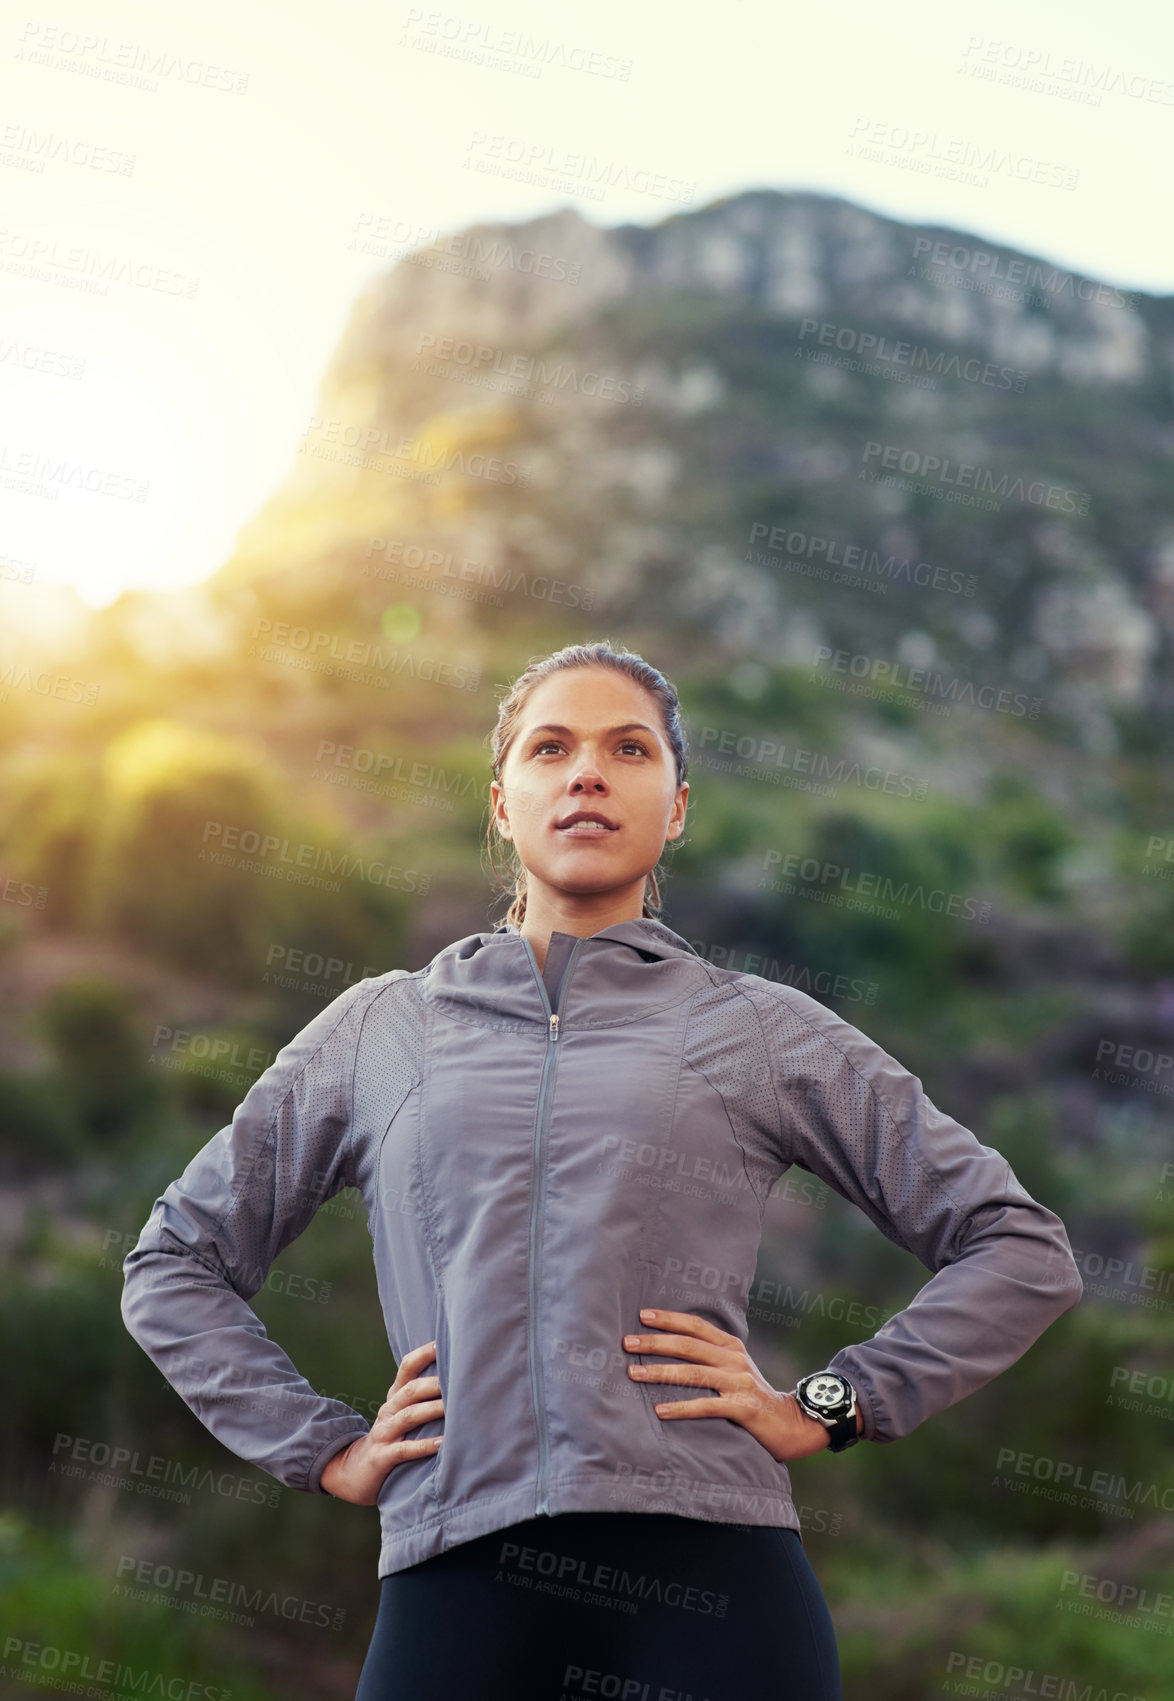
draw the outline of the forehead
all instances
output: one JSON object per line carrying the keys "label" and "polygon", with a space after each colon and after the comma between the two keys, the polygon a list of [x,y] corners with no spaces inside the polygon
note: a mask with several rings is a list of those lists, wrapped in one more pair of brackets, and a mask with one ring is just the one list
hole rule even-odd
{"label": "forehead", "polygon": [[657,721],[657,699],[636,680],[612,667],[562,667],[532,690],[521,713],[522,721],[550,720],[551,712],[556,708],[561,721],[595,721],[597,714],[609,714],[614,708],[636,720]]}
{"label": "forehead", "polygon": [[523,731],[546,722],[556,722],[575,729],[589,730],[622,722],[642,722],[654,733],[659,732],[659,715],[656,699],[646,688],[628,676],[614,669],[595,666],[560,670],[548,677],[530,693],[520,716],[519,725]]}

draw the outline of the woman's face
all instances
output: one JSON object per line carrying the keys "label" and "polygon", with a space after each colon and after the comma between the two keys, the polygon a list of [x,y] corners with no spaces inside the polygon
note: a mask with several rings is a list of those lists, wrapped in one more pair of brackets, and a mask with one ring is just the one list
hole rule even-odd
{"label": "woman's face", "polygon": [[[498,828],[514,845],[527,872],[531,894],[537,881],[557,893],[584,895],[642,888],[643,877],[657,864],[666,841],[683,831],[688,783],[677,784],[674,756],[663,734],[657,700],[632,678],[604,665],[556,671],[530,693],[503,765],[503,783],[491,782],[491,805]],[[611,827],[560,826],[579,811],[599,813]]]}

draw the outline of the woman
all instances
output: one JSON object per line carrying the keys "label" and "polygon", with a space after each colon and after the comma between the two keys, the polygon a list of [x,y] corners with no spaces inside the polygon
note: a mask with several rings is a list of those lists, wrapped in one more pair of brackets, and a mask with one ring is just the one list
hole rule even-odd
{"label": "woman", "polygon": [[[381,1602],[356,1701],[428,1691],[439,1697],[836,1700],[840,1680],[830,1613],[804,1551],[786,1463],[823,1449],[896,1440],[1005,1370],[1083,1291],[1063,1224],[1024,1190],[1003,1158],[934,1106],[916,1079],[858,1030],[797,989],[709,964],[658,919],[657,860],[685,826],[687,751],[675,689],[642,658],[601,643],[568,647],[528,667],[503,700],[492,737],[491,825],[518,857],[514,901],[502,926],[452,943],[420,971],[394,970],[349,988],[298,1034],[156,1206],[124,1268],[123,1319],[212,1433],[288,1485],[379,1508]],[[768,1193],[793,1163],[822,1177],[935,1273],[907,1308],[784,1391],[772,1389],[746,1350],[746,1311]],[[363,1193],[396,1378],[374,1423],[313,1390],[246,1303],[319,1205],[349,1184]]]}

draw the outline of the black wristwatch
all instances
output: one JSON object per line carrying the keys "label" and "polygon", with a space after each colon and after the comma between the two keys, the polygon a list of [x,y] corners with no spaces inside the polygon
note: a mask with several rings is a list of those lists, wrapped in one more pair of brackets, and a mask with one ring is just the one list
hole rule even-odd
{"label": "black wristwatch", "polygon": [[826,1370],[801,1377],[792,1393],[805,1412],[825,1425],[830,1432],[829,1451],[837,1453],[855,1444],[861,1437],[857,1430],[857,1408],[855,1391],[846,1377],[837,1371]]}

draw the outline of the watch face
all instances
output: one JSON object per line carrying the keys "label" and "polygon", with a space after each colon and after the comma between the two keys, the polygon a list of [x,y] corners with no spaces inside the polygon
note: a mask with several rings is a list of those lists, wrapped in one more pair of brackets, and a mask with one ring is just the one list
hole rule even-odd
{"label": "watch face", "polygon": [[806,1399],[814,1406],[827,1410],[846,1402],[848,1395],[847,1386],[844,1380],[834,1373],[819,1373],[810,1378],[805,1385],[804,1391]]}

